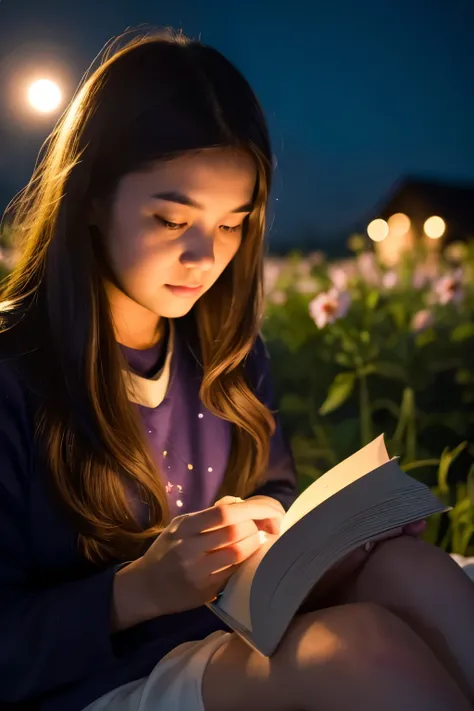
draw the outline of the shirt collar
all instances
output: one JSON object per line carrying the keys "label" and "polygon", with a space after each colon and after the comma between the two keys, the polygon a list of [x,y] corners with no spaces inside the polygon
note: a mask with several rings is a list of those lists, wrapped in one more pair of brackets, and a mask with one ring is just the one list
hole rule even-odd
{"label": "shirt collar", "polygon": [[143,377],[128,369],[122,369],[122,373],[127,391],[129,401],[150,408],[156,408],[163,402],[169,385],[171,366],[171,360],[174,352],[175,336],[175,328],[172,320],[170,318],[169,323],[169,334],[166,358],[162,369],[157,372],[153,377],[149,378]]}

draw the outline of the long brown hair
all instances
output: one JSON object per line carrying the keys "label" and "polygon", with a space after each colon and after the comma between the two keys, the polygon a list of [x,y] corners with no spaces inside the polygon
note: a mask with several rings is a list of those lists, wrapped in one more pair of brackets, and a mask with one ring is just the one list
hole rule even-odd
{"label": "long brown hair", "polygon": [[[2,333],[2,339],[15,331],[26,334],[23,343],[33,344],[38,381],[47,384],[38,420],[38,431],[52,477],[52,490],[77,526],[81,551],[90,560],[126,559],[140,554],[146,541],[156,536],[170,520],[166,493],[135,412],[129,402],[121,374],[122,356],[115,340],[111,316],[101,277],[98,238],[87,222],[91,201],[112,195],[123,175],[184,153],[222,145],[247,150],[257,163],[258,175],[254,209],[245,222],[242,244],[235,258],[210,291],[202,297],[191,313],[199,338],[203,372],[201,400],[214,413],[232,423],[233,437],[230,459],[219,496],[228,493],[244,496],[256,487],[265,469],[274,422],[270,411],[255,397],[245,374],[245,361],[259,332],[262,307],[262,267],[266,203],[271,181],[271,150],[265,121],[258,101],[241,73],[215,49],[168,31],[158,33],[121,38],[105,50],[97,68],[91,70],[45,144],[30,182],[13,205],[15,231],[23,241],[19,263],[3,285],[1,310],[12,325]],[[129,486],[138,488],[142,500],[149,506],[149,525],[145,530],[136,519],[126,495]]]}

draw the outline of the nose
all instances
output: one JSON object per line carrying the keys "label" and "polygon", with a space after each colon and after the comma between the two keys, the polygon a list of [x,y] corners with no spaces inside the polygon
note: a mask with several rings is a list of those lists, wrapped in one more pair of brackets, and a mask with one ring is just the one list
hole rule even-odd
{"label": "nose", "polygon": [[203,271],[209,271],[213,266],[215,261],[214,250],[214,239],[210,236],[196,230],[192,233],[189,229],[185,246],[180,258],[180,261],[183,266],[190,269],[194,269],[198,268]]}

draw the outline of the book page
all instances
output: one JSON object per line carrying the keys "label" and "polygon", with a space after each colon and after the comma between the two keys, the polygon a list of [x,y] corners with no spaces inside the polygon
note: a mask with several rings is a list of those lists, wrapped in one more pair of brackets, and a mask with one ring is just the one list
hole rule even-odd
{"label": "book page", "polygon": [[227,615],[236,620],[250,632],[252,629],[250,610],[250,592],[255,573],[260,562],[270,548],[278,537],[267,534],[267,539],[255,553],[237,567],[236,571],[229,580],[218,600],[212,604],[223,610]]}
{"label": "book page", "polygon": [[298,498],[289,509],[282,520],[280,536],[298,521],[323,502],[358,479],[362,477],[390,460],[385,446],[384,435],[380,436],[354,454],[334,467],[309,486]]}

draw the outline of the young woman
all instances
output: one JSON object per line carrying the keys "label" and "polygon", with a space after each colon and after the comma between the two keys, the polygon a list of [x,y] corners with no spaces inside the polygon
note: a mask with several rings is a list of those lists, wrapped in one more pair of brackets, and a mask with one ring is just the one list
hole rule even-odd
{"label": "young woman", "polygon": [[295,471],[275,415],[267,355],[258,334],[262,312],[262,263],[265,207],[270,186],[272,154],[261,108],[245,79],[219,52],[178,35],[139,37],[110,53],[82,86],[51,137],[31,182],[16,207],[16,228],[23,241],[22,259],[3,288],[0,382],[0,703],[44,711],[187,711],[409,709],[436,711],[470,709],[474,696],[474,591],[468,578],[445,554],[412,536],[400,535],[371,551],[358,551],[326,581],[327,606],[300,613],[271,660],[254,652],[210,613],[205,603],[215,598],[236,567],[260,547],[261,531],[276,532],[283,512],[295,497]]}

